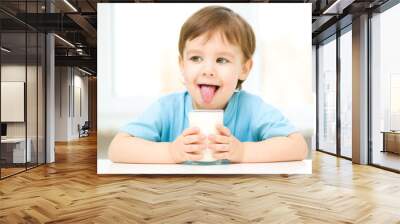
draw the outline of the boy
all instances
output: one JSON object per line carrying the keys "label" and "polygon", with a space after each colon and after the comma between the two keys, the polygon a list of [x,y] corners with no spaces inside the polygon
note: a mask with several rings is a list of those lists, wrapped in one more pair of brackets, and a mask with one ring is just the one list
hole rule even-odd
{"label": "boy", "polygon": [[[302,160],[307,156],[307,146],[304,139],[278,110],[271,106],[264,103],[261,98],[240,90],[242,82],[246,79],[252,66],[252,58],[255,48],[255,36],[251,27],[243,18],[228,8],[217,6],[210,6],[202,9],[191,16],[184,24],[181,29],[179,41],[179,63],[187,91],[168,95],[160,99],[149,108],[137,120],[126,125],[115,137],[109,146],[109,159],[115,162],[132,163],[181,163],[187,161],[196,161],[202,159],[203,151],[208,146],[212,150],[214,158],[228,160],[233,163],[266,162]],[[188,128],[188,113],[194,109],[224,109],[224,125],[217,126],[218,134],[207,136],[203,135],[198,128]]]}

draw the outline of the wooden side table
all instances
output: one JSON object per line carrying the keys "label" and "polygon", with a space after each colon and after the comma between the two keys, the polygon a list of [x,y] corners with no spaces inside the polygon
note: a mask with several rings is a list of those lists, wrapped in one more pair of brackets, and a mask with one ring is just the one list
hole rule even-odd
{"label": "wooden side table", "polygon": [[383,133],[383,151],[381,152],[390,152],[398,154],[400,154],[400,131],[384,131],[380,132]]}

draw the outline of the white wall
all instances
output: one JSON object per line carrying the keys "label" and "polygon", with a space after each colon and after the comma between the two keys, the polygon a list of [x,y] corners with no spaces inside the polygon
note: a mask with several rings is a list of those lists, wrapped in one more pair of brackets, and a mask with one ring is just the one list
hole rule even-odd
{"label": "white wall", "polygon": [[[83,125],[88,119],[88,78],[82,75],[85,75],[75,68],[69,67],[56,67],[55,98],[55,122],[56,124],[55,141],[67,141],[79,138],[78,128],[78,124]],[[82,111],[80,112],[79,107],[81,106]]]}
{"label": "white wall", "polygon": [[[74,72],[74,93],[72,93],[76,95],[73,96],[74,100],[74,108],[72,109],[73,113],[72,114],[73,119],[71,120],[72,124],[71,126],[72,126],[71,134],[73,138],[77,138],[79,134],[77,128],[78,124],[83,125],[85,121],[88,121],[88,78],[87,76],[83,77],[79,71],[75,69]],[[77,75],[77,71],[79,72]]]}
{"label": "white wall", "polygon": [[67,141],[68,137],[67,133],[68,133],[67,117],[68,117],[68,88],[69,81],[68,80],[69,76],[68,75],[68,67],[56,67],[55,70],[55,141]]}

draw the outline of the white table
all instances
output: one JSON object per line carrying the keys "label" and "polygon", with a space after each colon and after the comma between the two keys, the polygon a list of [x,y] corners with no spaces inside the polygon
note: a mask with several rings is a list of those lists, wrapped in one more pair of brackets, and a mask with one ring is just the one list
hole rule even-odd
{"label": "white table", "polygon": [[312,160],[308,159],[308,160],[288,162],[260,163],[245,163],[239,164],[217,165],[193,165],[171,164],[134,164],[114,163],[107,159],[98,159],[97,164],[97,173],[100,174],[312,174]]}
{"label": "white table", "polygon": [[27,155],[25,155],[25,138],[8,138],[4,139],[1,139],[1,144],[12,144],[16,146],[14,147],[13,148],[13,163],[25,163],[26,158],[28,163],[29,162],[31,161],[31,145],[32,143],[30,138],[27,138],[27,142],[28,142],[26,151]]}

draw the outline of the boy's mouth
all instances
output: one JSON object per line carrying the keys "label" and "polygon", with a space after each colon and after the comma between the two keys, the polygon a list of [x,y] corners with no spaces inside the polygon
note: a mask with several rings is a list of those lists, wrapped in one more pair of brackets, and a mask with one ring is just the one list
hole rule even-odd
{"label": "boy's mouth", "polygon": [[200,91],[202,98],[203,102],[207,104],[211,103],[216,93],[219,88],[219,86],[218,85],[204,84],[199,84]]}

